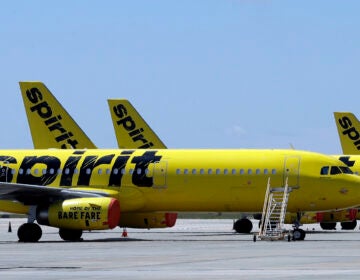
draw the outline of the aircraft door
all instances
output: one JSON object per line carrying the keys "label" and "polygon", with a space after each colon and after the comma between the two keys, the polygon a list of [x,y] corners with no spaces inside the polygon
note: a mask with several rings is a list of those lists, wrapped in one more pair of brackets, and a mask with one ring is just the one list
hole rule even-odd
{"label": "aircraft door", "polygon": [[283,184],[285,184],[285,181],[288,176],[288,186],[290,187],[294,187],[299,186],[299,182],[300,164],[300,157],[287,157],[285,158],[284,169],[284,173]]}
{"label": "aircraft door", "polygon": [[153,187],[158,188],[166,188],[166,180],[167,162],[165,161],[157,161],[159,162],[154,162],[153,183]]}
{"label": "aircraft door", "polygon": [[12,172],[8,165],[10,163],[7,161],[0,161],[0,182],[11,182],[12,176]]}

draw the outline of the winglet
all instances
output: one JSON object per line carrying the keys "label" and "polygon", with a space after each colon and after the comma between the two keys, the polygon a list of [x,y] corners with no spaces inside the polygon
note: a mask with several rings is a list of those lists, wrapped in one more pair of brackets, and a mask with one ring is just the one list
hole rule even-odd
{"label": "winglet", "polygon": [[339,136],[343,152],[343,154],[360,154],[360,123],[358,119],[357,119],[355,115],[349,112],[334,112],[335,121],[336,123]]}
{"label": "winglet", "polygon": [[165,145],[145,121],[128,100],[124,99],[109,99],[108,102],[110,111],[117,140],[119,148],[142,149],[149,149],[153,148],[162,149],[166,149]]}
{"label": "winglet", "polygon": [[27,115],[33,141],[34,148],[38,149],[57,148],[66,149],[70,147],[73,148],[85,148],[92,149],[96,147],[88,137],[42,82],[30,82],[19,82],[22,96]]}

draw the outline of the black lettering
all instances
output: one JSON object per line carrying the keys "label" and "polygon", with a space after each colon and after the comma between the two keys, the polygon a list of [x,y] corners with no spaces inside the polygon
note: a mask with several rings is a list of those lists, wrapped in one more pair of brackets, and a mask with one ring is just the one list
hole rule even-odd
{"label": "black lettering", "polygon": [[352,128],[347,129],[342,132],[343,134],[348,136],[351,140],[355,140],[359,139],[360,134],[359,133],[354,127],[350,127]]}
{"label": "black lettering", "polygon": [[59,142],[63,141],[73,136],[74,135],[70,132],[68,133],[66,133],[59,136],[54,139],[58,142]]}
{"label": "black lettering", "polygon": [[353,167],[355,163],[355,161],[351,161],[350,158],[350,156],[341,156],[343,157],[339,157],[340,162],[341,161],[349,167]]}
{"label": "black lettering", "polygon": [[52,117],[48,119],[44,122],[46,126],[50,126],[49,125],[56,122],[57,121],[62,119],[63,118],[59,115],[56,117]]}
{"label": "black lettering", "polygon": [[89,186],[90,180],[92,173],[93,169],[98,166],[103,164],[107,164],[111,163],[112,160],[115,155],[113,154],[111,155],[107,155],[99,158],[99,160],[97,156],[89,156],[85,157],[84,161],[80,169],[80,172],[77,185],[82,186]]}
{"label": "black lettering", "polygon": [[82,156],[70,156],[67,160],[64,166],[61,177],[60,184],[62,186],[71,186],[72,184],[72,180],[74,173],[74,171],[81,157]]}
{"label": "black lettering", "polygon": [[38,88],[31,88],[31,89],[26,91],[26,94],[30,102],[34,104],[38,103],[38,101],[43,99],[42,96],[42,95]]}
{"label": "black lettering", "polygon": [[48,127],[50,131],[58,130],[60,133],[60,134],[68,132],[63,128],[63,127],[61,123],[59,122],[57,123],[56,123],[53,125]]}
{"label": "black lettering", "polygon": [[113,107],[113,110],[115,114],[118,118],[122,118],[127,115],[127,109],[121,104],[118,105]]}
{"label": "black lettering", "polygon": [[[161,156],[156,156],[154,155],[158,152],[156,151],[147,151],[149,152],[145,152],[142,156],[136,156],[132,159],[131,163],[135,163],[135,171],[132,176],[132,183],[137,186],[142,187],[151,187],[153,184],[153,177],[148,177],[145,173],[145,171],[148,167],[150,163],[153,163],[159,161],[163,157]],[[137,172],[138,169],[140,169],[140,173]]]}
{"label": "black lettering", "polygon": [[60,211],[58,211],[58,219],[61,220],[62,218],[62,212]]}
{"label": "black lettering", "polygon": [[57,170],[59,169],[61,163],[59,159],[53,156],[39,156],[41,157],[33,156],[26,156],[23,160],[19,168],[25,171],[33,168],[37,164],[44,164],[47,166],[47,170],[46,174],[41,174],[41,176],[34,176],[31,174],[27,174],[27,172],[21,173],[23,174],[18,174],[17,183],[31,184],[36,185],[49,185],[55,180],[57,175],[55,171],[52,175],[49,171],[50,169]]}
{"label": "black lettering", "polygon": [[12,182],[13,178],[13,176],[12,169],[7,165],[10,164],[16,164],[17,162],[16,158],[15,158],[11,156],[0,156],[0,182]]}
{"label": "black lettering", "polygon": [[130,138],[131,137],[135,137],[134,136],[139,134],[145,130],[142,128],[139,129],[137,129],[129,133]]}
{"label": "black lettering", "polygon": [[44,101],[42,102],[37,104],[37,105],[30,107],[31,112],[35,112],[36,111],[41,118],[48,118],[52,116],[52,110],[51,108],[46,101]]}
{"label": "black lettering", "polygon": [[[112,168],[109,180],[109,186],[121,186],[121,182],[123,175],[121,172],[121,169],[125,168],[126,164],[128,161],[130,157],[131,156],[125,156],[121,155],[117,157],[112,167]],[[128,151],[123,151],[122,154],[130,154],[126,152]],[[130,151],[131,153],[132,155],[133,151]]]}
{"label": "black lettering", "polygon": [[342,128],[346,129],[352,126],[352,124],[351,120],[347,117],[343,117],[343,118],[338,120],[338,121]]}
{"label": "black lettering", "polygon": [[131,131],[135,129],[136,127],[136,125],[132,118],[129,116],[126,117],[117,121],[118,126],[119,125],[122,125],[127,131]]}

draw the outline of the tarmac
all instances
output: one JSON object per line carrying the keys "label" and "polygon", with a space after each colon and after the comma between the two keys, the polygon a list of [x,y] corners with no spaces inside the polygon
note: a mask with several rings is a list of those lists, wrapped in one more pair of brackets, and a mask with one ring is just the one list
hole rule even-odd
{"label": "tarmac", "polygon": [[[322,231],[318,225],[306,225],[302,228],[308,231],[305,241],[261,241],[253,242],[253,235],[233,233],[231,219],[179,219],[174,228],[149,230],[143,229],[127,229],[128,237],[122,237],[122,229],[118,228],[113,230],[84,232],[82,242],[65,242],[60,239],[57,229],[43,226],[43,235],[39,243],[18,243],[17,228],[27,220],[17,218],[15,219],[0,219],[0,279],[148,279],[316,279],[360,279],[360,232],[358,228],[352,231]],[[11,232],[9,232],[9,221],[11,225]]]}

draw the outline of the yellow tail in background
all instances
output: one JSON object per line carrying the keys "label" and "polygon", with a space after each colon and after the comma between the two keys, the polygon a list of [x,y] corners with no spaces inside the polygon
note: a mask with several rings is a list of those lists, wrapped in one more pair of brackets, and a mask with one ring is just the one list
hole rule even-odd
{"label": "yellow tail in background", "polygon": [[63,149],[74,148],[85,148],[92,149],[97,148],[95,145],[77,124],[43,83],[35,81],[36,82],[19,82],[23,100],[28,120],[33,141],[34,148],[38,149],[59,148]]}
{"label": "yellow tail in background", "polygon": [[357,119],[355,115],[349,112],[334,112],[335,121],[336,123],[339,136],[343,152],[343,154],[349,155],[353,155],[360,154],[360,123],[358,119]]}
{"label": "yellow tail in background", "polygon": [[149,149],[153,148],[160,149],[164,149],[168,148],[165,145],[145,121],[136,110],[128,100],[124,99],[109,99],[108,102],[111,115],[116,136],[119,148],[136,149]]}

